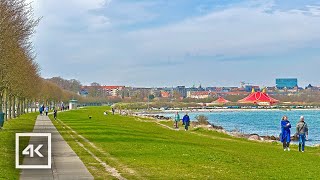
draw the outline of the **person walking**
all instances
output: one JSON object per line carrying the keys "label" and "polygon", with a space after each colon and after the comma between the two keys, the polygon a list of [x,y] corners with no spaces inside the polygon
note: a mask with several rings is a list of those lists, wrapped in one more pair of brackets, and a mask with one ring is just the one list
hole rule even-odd
{"label": "person walking", "polygon": [[48,115],[49,107],[48,109],[47,105],[44,109],[45,109],[45,113],[47,117]]}
{"label": "person walking", "polygon": [[304,117],[305,116],[301,116],[299,121],[296,126],[296,134],[298,135],[299,139],[299,152],[304,152],[305,148],[305,142],[307,138],[308,140],[308,127],[306,122],[305,124]]}
{"label": "person walking", "polygon": [[113,107],[112,109],[112,113],[114,116],[115,112],[115,109]]}
{"label": "person walking", "polygon": [[283,116],[281,123],[281,132],[280,141],[283,143],[283,147],[284,151],[290,151],[289,145],[290,145],[291,138],[290,134],[291,134],[290,130],[291,126],[291,123],[289,121],[287,116]]}
{"label": "person walking", "polygon": [[176,112],[174,120],[175,122],[175,128],[178,129],[178,123],[180,120],[180,116],[178,112]]}
{"label": "person walking", "polygon": [[40,105],[39,110],[40,115],[42,115],[43,111],[42,106],[41,107]]}
{"label": "person walking", "polygon": [[54,109],[54,113],[53,113],[55,121],[57,118],[57,109]]}
{"label": "person walking", "polygon": [[183,118],[183,120],[182,120],[185,127],[185,131],[189,130],[188,129],[189,124],[190,126],[190,116],[189,118],[188,113],[186,113]]}

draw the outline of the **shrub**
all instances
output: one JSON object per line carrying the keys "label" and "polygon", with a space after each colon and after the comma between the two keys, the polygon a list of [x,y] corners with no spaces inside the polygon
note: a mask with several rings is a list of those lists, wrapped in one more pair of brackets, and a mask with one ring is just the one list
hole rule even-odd
{"label": "shrub", "polygon": [[208,117],[204,115],[198,115],[195,117],[199,124],[202,125],[209,125],[210,123],[208,121]]}

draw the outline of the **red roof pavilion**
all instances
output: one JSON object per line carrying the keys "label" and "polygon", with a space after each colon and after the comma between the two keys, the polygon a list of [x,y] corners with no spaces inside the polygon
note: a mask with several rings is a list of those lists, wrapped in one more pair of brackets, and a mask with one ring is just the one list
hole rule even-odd
{"label": "red roof pavilion", "polygon": [[220,97],[216,100],[212,102],[218,104],[224,104],[229,102],[231,102],[227,100],[222,97]]}
{"label": "red roof pavilion", "polygon": [[240,103],[252,103],[257,104],[262,103],[260,104],[265,103],[269,103],[271,105],[276,103],[279,102],[278,100],[271,97],[265,92],[265,90],[262,91],[264,92],[254,92],[254,89],[251,94],[250,94],[246,97],[245,98],[238,101]]}

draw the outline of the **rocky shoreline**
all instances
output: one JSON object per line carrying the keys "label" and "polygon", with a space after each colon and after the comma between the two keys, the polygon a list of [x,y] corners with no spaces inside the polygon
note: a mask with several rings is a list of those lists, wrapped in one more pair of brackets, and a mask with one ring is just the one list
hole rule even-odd
{"label": "rocky shoreline", "polygon": [[[241,138],[245,138],[249,140],[262,141],[279,141],[279,137],[271,136],[261,136],[257,134],[246,134],[235,131],[228,132],[221,126],[217,126],[208,122],[206,125],[202,125],[195,121],[193,121],[192,120],[191,125],[193,128],[201,128],[209,130],[213,130],[222,133],[227,134],[231,136]],[[173,120],[169,117],[166,117],[162,115],[154,114],[144,114],[143,117],[154,118],[152,119],[161,120]]]}
{"label": "rocky shoreline", "polygon": [[[258,134],[248,134],[242,133],[238,131],[234,130],[235,131],[229,131],[225,130],[222,126],[217,126],[208,122],[206,123],[208,124],[199,124],[198,122],[194,121],[191,122],[191,127],[196,128],[202,128],[207,130],[211,130],[225,134],[229,135],[233,137],[242,138],[247,139],[252,141],[267,142],[279,142],[280,140],[278,136],[261,136]],[[135,114],[142,117],[144,117],[151,118],[157,120],[173,121],[172,120],[172,118],[157,114]],[[291,140],[296,141],[298,140],[293,136],[291,136]],[[320,145],[316,144],[318,145],[314,145],[314,147],[320,147]]]}

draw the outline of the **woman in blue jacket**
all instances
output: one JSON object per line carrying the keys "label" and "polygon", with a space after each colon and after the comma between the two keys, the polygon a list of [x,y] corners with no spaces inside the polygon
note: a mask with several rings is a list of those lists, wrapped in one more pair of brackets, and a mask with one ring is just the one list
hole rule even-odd
{"label": "woman in blue jacket", "polygon": [[283,144],[283,147],[284,151],[290,151],[289,145],[290,145],[291,138],[290,133],[291,124],[288,120],[287,116],[283,116],[281,123],[281,135],[280,140]]}

